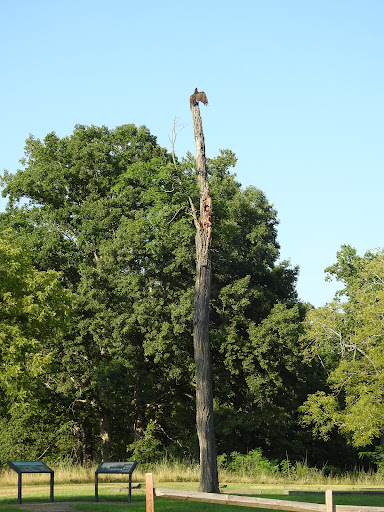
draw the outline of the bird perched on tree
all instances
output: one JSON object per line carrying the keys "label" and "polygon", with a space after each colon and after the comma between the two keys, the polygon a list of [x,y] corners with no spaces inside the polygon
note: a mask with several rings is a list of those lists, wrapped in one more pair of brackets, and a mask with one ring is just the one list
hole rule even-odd
{"label": "bird perched on tree", "polygon": [[204,105],[208,105],[208,100],[206,95],[205,92],[201,91],[199,92],[197,88],[196,87],[194,92],[190,97],[190,106],[192,109],[192,106],[197,104],[199,101],[203,103]]}

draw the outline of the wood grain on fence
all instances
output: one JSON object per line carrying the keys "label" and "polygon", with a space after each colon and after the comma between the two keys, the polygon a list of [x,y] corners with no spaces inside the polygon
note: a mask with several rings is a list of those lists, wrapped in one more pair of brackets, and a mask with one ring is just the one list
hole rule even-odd
{"label": "wood grain on fence", "polygon": [[224,494],[205,493],[190,491],[185,491],[166,489],[162,489],[154,488],[154,495],[157,497],[171,498],[181,500],[189,500],[205,502],[243,506],[281,510],[286,510],[304,512],[324,512],[324,505],[320,504],[306,503],[285,500],[271,499]]}

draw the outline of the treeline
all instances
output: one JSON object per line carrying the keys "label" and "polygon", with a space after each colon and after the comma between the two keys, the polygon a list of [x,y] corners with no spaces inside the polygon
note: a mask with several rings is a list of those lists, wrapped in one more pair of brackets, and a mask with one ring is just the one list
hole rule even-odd
{"label": "treeline", "polygon": [[[143,462],[153,461],[164,455],[195,459],[198,453],[195,419],[192,317],[195,264],[194,243],[195,231],[190,209],[199,199],[192,155],[175,162],[144,126],[124,125],[112,130],[78,125],[71,136],[61,138],[50,132],[43,141],[31,136],[26,142],[22,168],[13,174],[3,172],[3,194],[9,198],[7,210],[0,217],[0,464],[10,459],[67,458],[77,462],[133,457]],[[237,158],[227,149],[208,162],[210,186],[214,209],[214,226],[212,248],[213,273],[210,330],[212,356],[216,438],[218,454],[245,453],[258,447],[271,459],[306,460],[313,464],[347,465],[356,463],[354,447],[373,446],[381,437],[384,422],[382,326],[384,267],[382,252],[359,257],[351,247],[343,247],[328,275],[345,282],[344,299],[317,310],[299,301],[295,288],[298,269],[279,259],[277,236],[277,213],[261,191],[253,186],[243,190],[232,172]]]}

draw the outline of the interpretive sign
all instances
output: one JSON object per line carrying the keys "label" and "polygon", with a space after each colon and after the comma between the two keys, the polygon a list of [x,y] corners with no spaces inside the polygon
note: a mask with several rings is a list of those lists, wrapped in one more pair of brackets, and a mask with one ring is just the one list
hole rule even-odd
{"label": "interpretive sign", "polygon": [[102,462],[96,470],[95,475],[95,501],[98,502],[98,474],[129,474],[128,498],[128,502],[131,502],[131,492],[132,478],[132,474],[134,470],[137,465],[137,461],[128,462],[125,461],[121,462]]}
{"label": "interpretive sign", "polygon": [[54,471],[41,461],[8,461],[7,463],[13,470],[17,472],[18,476],[18,503],[21,504],[22,494],[22,473],[48,473],[51,475],[50,480],[50,501],[53,502],[54,500]]}

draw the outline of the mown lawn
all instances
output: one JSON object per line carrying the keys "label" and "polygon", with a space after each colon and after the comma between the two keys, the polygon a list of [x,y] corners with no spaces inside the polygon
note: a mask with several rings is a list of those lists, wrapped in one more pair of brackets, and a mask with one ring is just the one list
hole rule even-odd
{"label": "mown lawn", "polygon": [[[163,498],[155,500],[155,512],[174,512],[178,511],[189,512],[239,512],[247,510],[251,510],[254,512],[256,509],[247,507],[239,507],[228,505],[222,505],[211,503],[206,503],[187,501],[181,501]],[[145,512],[145,502],[138,504],[132,503],[130,506],[121,504],[80,504],[75,506],[75,510],[86,512],[127,512],[127,510],[134,512]],[[257,509],[258,510],[262,512],[265,509]]]}
{"label": "mown lawn", "polygon": [[[94,502],[94,486],[90,484],[55,485],[55,503],[65,502],[70,504],[74,511],[85,512],[145,512],[146,508],[145,497],[145,488],[132,490],[132,503],[127,503],[128,493],[126,488],[120,484],[106,484],[99,486],[99,503]],[[239,512],[252,509],[249,507],[239,507],[234,505],[207,503],[160,498],[155,498],[155,512],[171,512],[175,511],[192,512]],[[325,503],[324,494],[298,494],[292,495],[282,494],[283,490],[277,488],[260,494],[256,489],[254,493],[246,492],[242,493],[239,488],[236,493],[257,496],[265,498],[317,503]],[[384,507],[384,495],[342,494],[334,494],[333,498],[334,504]],[[49,503],[49,485],[29,485],[23,487],[22,504],[43,503]],[[17,498],[17,487],[8,486],[0,489],[0,512],[14,512],[18,509]],[[266,509],[258,509],[252,508],[253,511],[265,512]],[[191,484],[189,488],[195,490],[197,485]],[[223,489],[223,493],[229,492],[227,489]],[[231,493],[235,494],[231,488]]]}

